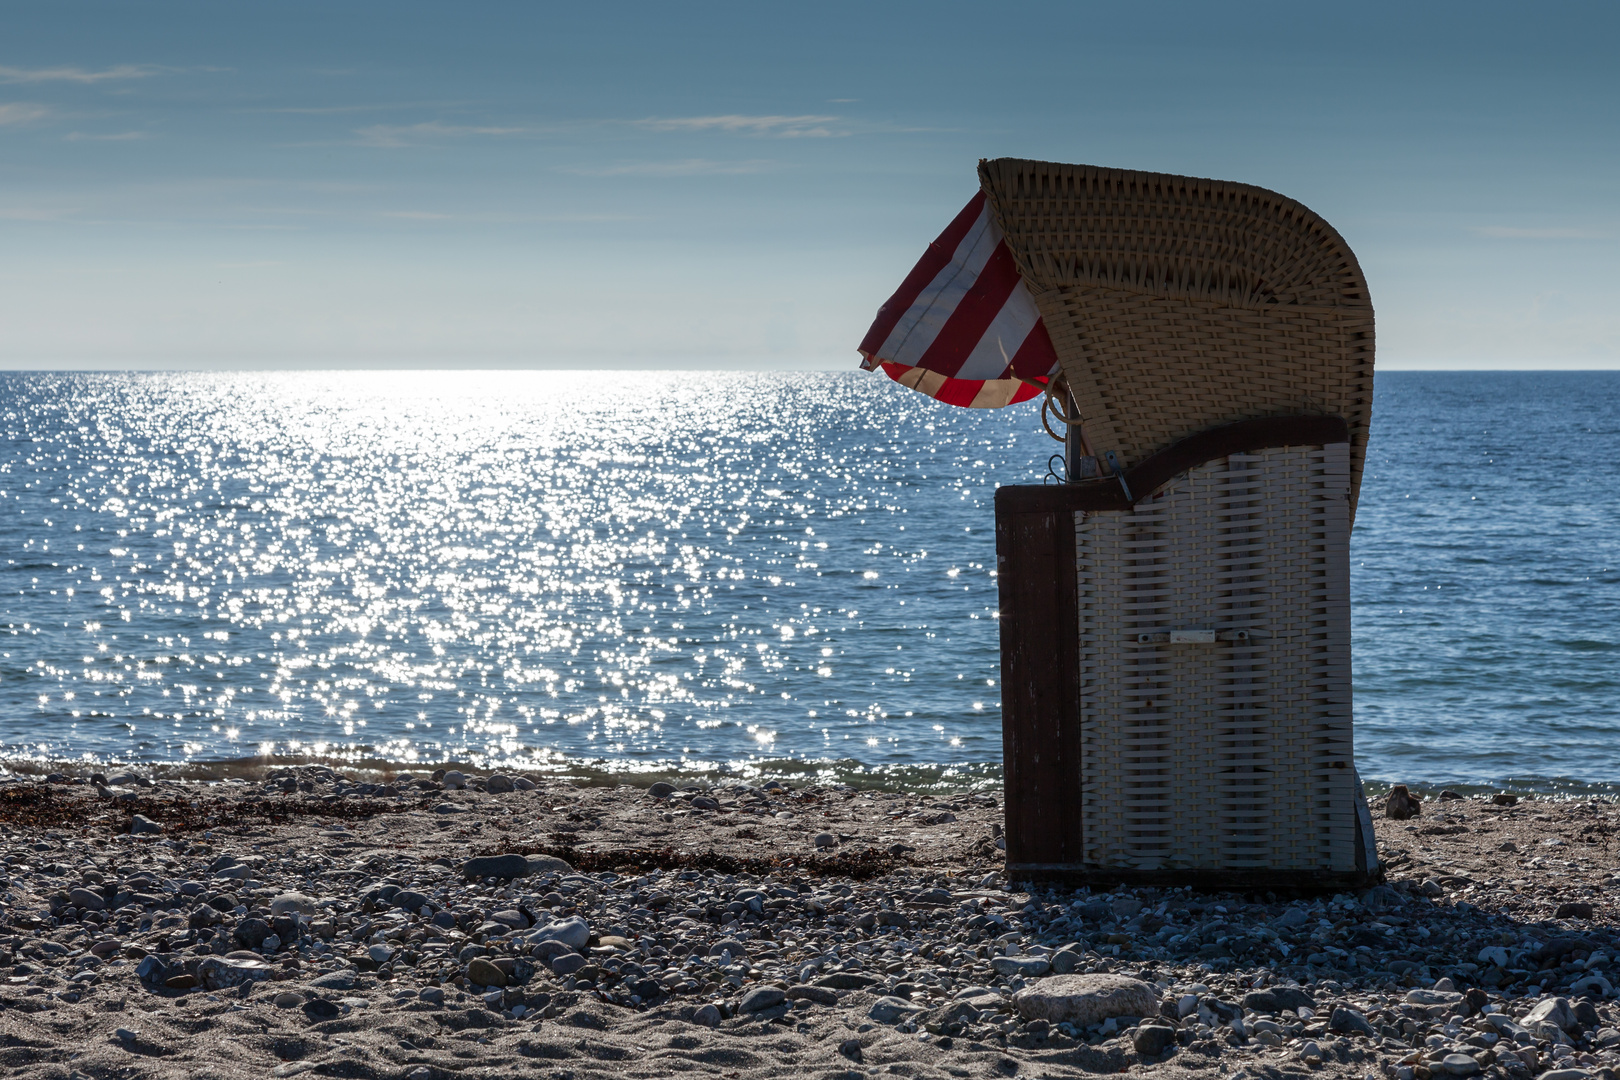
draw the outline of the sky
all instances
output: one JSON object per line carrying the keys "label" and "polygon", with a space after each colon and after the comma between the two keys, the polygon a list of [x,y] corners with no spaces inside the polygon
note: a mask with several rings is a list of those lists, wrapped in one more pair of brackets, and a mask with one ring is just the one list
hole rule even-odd
{"label": "sky", "polygon": [[877,3],[225,3],[55,3],[8,6],[0,39],[0,368],[848,368],[877,307],[975,189],[978,158],[1014,156],[1212,177],[1261,185],[1300,200],[1334,224],[1358,255],[1373,291],[1381,368],[1620,368],[1620,5],[1605,3]]}

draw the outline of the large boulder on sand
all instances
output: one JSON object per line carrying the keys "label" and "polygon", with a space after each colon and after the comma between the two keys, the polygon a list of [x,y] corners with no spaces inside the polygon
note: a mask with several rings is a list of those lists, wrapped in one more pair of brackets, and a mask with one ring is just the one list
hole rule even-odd
{"label": "large boulder on sand", "polygon": [[1157,987],[1140,980],[1112,974],[1059,975],[1042,979],[1014,994],[1013,1007],[1026,1020],[1043,1019],[1052,1023],[1069,1022],[1082,1026],[1096,1024],[1113,1017],[1147,1017],[1159,1014],[1160,1001]]}

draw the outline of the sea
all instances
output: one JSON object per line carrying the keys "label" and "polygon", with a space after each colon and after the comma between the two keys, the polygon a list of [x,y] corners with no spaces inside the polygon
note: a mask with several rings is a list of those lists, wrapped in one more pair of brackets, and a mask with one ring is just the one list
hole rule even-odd
{"label": "sea", "polygon": [[[992,495],[998,485],[1042,483],[1059,448],[1042,430],[1034,404],[984,412],[944,406],[865,372],[0,373],[0,762],[18,768],[131,762],[214,776],[272,761],[318,760],[394,768],[452,762],[603,780],[722,775],[935,789],[998,783],[1002,742]],[[1620,372],[1393,372],[1377,376],[1371,447],[1352,542],[1356,759],[1370,786],[1620,794]]]}

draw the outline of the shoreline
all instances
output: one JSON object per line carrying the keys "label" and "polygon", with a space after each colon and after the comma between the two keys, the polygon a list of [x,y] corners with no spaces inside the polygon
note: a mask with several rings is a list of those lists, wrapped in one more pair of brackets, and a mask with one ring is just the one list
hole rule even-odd
{"label": "shoreline", "polygon": [[[762,1079],[787,1067],[814,1076],[1076,1076],[1130,1069],[1174,1076],[1387,1075],[1396,1080],[1475,1075],[1521,1080],[1568,1067],[1594,1074],[1620,1066],[1620,1015],[1614,1004],[1620,809],[1603,800],[1426,800],[1416,819],[1373,818],[1389,883],[1357,893],[1298,898],[1143,889],[1093,893],[1005,881],[996,844],[1000,791],[929,795],[801,785],[693,785],[691,791],[579,785],[546,777],[402,774],[386,785],[317,765],[273,770],[254,783],[157,781],[137,769],[64,784],[0,776],[0,836],[6,861],[0,933],[0,1056],[14,1076],[149,1076],[602,1077],[734,1074]],[[1098,1023],[1043,1018],[1034,1002],[1056,972],[1133,980],[1153,1001]],[[129,835],[135,813],[161,831]]]}
{"label": "shoreline", "polygon": [[[657,783],[716,785],[773,782],[945,796],[1002,789],[1001,762],[918,765],[865,766],[847,759],[804,761],[780,758],[686,769],[644,766],[619,759],[559,759],[544,767],[504,761],[492,769],[533,780],[599,787],[628,786],[645,788]],[[200,782],[260,781],[274,771],[311,767],[330,770],[382,784],[402,774],[455,770],[470,774],[487,774],[493,767],[480,760],[451,759],[429,762],[313,755],[256,755],[236,758],[173,762],[126,760],[97,761],[0,757],[0,783],[10,778],[87,777],[96,773],[135,771],[154,779]],[[1361,787],[1368,798],[1383,798],[1397,785],[1433,801],[1448,791],[1470,798],[1507,794],[1550,800],[1620,799],[1620,781],[1587,781],[1566,777],[1511,777],[1492,782],[1364,779]],[[924,782],[907,782],[907,773]]]}

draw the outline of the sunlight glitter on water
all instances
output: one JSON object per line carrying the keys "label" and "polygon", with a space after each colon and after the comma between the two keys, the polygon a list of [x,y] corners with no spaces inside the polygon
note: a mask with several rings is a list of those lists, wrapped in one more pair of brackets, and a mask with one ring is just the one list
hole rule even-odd
{"label": "sunlight glitter on water", "polygon": [[567,755],[695,767],[785,756],[869,767],[982,763],[999,757],[999,727],[981,711],[998,671],[990,500],[996,482],[1029,482],[1048,441],[1011,415],[948,409],[866,376],[436,373],[27,377],[7,397],[7,428],[18,436],[1,478],[0,533],[15,554],[4,616],[12,643],[0,681],[0,735],[12,755],[168,760],[274,753],[543,764]]}

